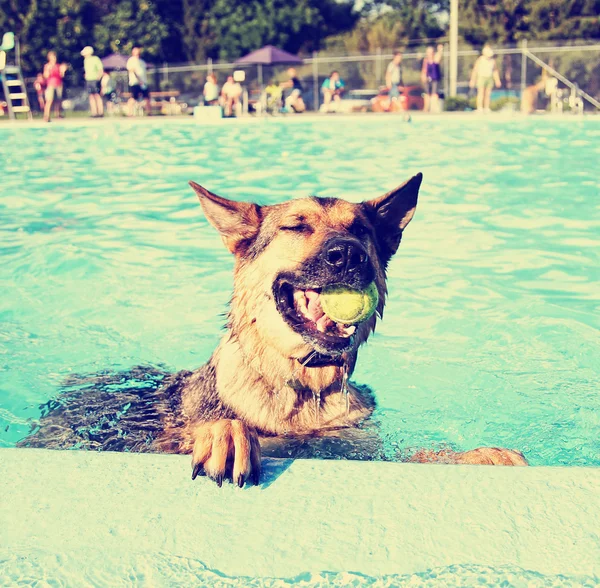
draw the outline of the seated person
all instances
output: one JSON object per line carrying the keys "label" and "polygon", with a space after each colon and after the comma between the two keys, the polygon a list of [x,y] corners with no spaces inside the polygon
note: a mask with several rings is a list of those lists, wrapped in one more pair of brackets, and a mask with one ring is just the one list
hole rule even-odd
{"label": "seated person", "polygon": [[106,108],[108,113],[112,114],[115,109],[116,105],[118,101],[115,84],[109,73],[105,71],[100,81],[100,92],[103,99],[106,103]]}
{"label": "seated person", "polygon": [[235,82],[233,76],[228,76],[226,83],[223,86],[221,90],[221,100],[224,112],[224,116],[228,117],[239,111],[241,105],[242,87],[238,82]]}
{"label": "seated person", "polygon": [[281,87],[276,84],[274,80],[270,80],[269,84],[265,89],[265,103],[266,111],[272,113],[279,112],[282,106],[282,96],[283,92]]}
{"label": "seated person", "polygon": [[339,102],[343,93],[345,90],[345,83],[340,77],[338,71],[333,71],[327,79],[325,79],[321,87],[324,102],[323,106],[325,111],[329,110],[331,102]]}
{"label": "seated person", "polygon": [[203,100],[205,106],[209,106],[218,105],[219,99],[219,91],[216,76],[212,73],[207,76],[206,82],[204,86],[203,93]]}
{"label": "seated person", "polygon": [[285,99],[285,106],[287,111],[292,111],[298,113],[303,112],[306,108],[302,97],[303,87],[297,76],[296,69],[292,67],[287,70],[287,72],[290,79],[288,81],[280,83],[281,90],[289,89],[291,90]]}

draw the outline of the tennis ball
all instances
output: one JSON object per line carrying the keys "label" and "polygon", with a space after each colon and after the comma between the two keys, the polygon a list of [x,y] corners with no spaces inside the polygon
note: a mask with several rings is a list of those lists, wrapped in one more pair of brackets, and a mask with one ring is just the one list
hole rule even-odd
{"label": "tennis ball", "polygon": [[356,324],[364,321],[371,317],[375,311],[379,300],[378,289],[373,281],[366,289],[361,291],[344,286],[336,285],[324,288],[323,289],[320,296],[321,305],[324,312],[331,320],[337,323],[348,324]]}

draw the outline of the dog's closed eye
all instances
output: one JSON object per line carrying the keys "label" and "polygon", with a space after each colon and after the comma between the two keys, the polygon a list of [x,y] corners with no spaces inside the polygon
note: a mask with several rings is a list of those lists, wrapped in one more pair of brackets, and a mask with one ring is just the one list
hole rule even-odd
{"label": "dog's closed eye", "polygon": [[291,224],[280,227],[280,230],[284,231],[302,233],[308,233],[312,232],[312,228],[308,224],[304,223],[291,223]]}

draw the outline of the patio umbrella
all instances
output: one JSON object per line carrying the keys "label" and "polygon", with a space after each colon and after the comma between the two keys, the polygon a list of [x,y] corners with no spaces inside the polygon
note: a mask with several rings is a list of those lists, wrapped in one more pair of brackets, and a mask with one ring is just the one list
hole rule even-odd
{"label": "patio umbrella", "polygon": [[254,51],[236,60],[235,64],[252,64],[258,66],[258,72],[259,84],[262,88],[262,69],[263,65],[300,65],[303,63],[302,59],[295,55],[278,48],[271,45],[267,45],[259,49]]}
{"label": "patio umbrella", "polygon": [[126,69],[128,57],[123,55],[114,53],[107,56],[101,59],[103,66],[106,71],[115,70],[122,70]]}

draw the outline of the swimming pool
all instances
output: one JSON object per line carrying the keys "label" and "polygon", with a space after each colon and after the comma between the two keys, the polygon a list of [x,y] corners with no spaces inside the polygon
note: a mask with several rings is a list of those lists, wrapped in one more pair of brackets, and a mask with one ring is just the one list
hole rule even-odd
{"label": "swimming pool", "polygon": [[486,444],[521,449],[533,465],[600,465],[598,378],[600,371],[599,317],[600,215],[597,164],[600,154],[600,120],[496,119],[458,117],[416,118],[412,124],[384,117],[272,120],[201,127],[190,121],[111,121],[105,124],[58,125],[45,128],[1,127],[0,138],[11,149],[1,161],[0,246],[2,261],[0,348],[3,357],[0,387],[0,446],[11,447],[29,431],[28,420],[40,417],[39,405],[54,397],[66,375],[147,364],[175,370],[197,368],[208,358],[219,338],[231,285],[232,260],[205,219],[187,181],[191,179],[224,196],[269,203],[310,194],[345,197],[354,201],[374,197],[423,170],[424,180],[417,213],[389,270],[389,302],[376,334],[361,351],[354,379],[374,387],[379,405],[375,414],[390,454],[419,447],[469,449]]}

